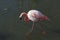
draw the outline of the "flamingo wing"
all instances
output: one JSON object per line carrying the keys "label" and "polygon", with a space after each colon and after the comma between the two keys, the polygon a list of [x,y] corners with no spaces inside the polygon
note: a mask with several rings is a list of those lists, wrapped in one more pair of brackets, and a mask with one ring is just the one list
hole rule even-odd
{"label": "flamingo wing", "polygon": [[40,15],[34,13],[33,15],[32,13],[32,17],[37,18],[37,19],[40,18]]}

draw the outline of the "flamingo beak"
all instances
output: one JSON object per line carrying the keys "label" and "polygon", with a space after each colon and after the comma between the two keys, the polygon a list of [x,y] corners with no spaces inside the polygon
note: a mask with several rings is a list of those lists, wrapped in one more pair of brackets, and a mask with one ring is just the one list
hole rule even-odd
{"label": "flamingo beak", "polygon": [[22,17],[19,16],[19,19],[22,20]]}
{"label": "flamingo beak", "polygon": [[19,19],[22,20],[22,18]]}

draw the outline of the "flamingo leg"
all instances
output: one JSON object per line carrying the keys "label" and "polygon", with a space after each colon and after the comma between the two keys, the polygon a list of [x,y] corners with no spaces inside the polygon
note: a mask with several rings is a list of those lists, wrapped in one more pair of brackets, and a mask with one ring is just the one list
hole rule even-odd
{"label": "flamingo leg", "polygon": [[42,34],[46,34],[45,27],[44,29],[43,25],[39,22],[40,25],[42,30]]}
{"label": "flamingo leg", "polygon": [[25,35],[29,35],[32,31],[33,33],[34,27],[34,21],[32,25],[32,30],[31,30]]}
{"label": "flamingo leg", "polygon": [[32,32],[34,29],[34,23],[33,21],[32,28]]}

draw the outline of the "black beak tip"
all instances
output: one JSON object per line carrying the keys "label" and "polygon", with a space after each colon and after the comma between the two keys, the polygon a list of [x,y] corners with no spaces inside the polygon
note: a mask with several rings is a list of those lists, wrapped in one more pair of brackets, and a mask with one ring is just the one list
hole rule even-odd
{"label": "black beak tip", "polygon": [[22,20],[22,18],[19,19]]}

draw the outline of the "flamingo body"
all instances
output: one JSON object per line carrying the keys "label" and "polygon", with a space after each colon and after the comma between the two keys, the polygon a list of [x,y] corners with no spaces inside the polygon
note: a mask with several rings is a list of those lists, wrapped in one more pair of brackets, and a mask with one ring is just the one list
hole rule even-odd
{"label": "flamingo body", "polygon": [[30,10],[27,15],[30,20],[34,22],[37,22],[38,21],[40,17],[44,17],[44,15],[40,12],[37,10]]}

